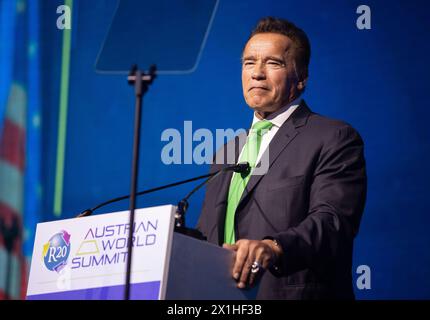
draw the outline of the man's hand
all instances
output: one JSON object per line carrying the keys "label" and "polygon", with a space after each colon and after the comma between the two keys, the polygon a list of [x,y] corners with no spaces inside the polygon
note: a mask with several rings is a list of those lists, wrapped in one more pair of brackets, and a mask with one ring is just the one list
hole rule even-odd
{"label": "man's hand", "polygon": [[[236,253],[236,257],[232,273],[233,278],[238,282],[238,288],[243,289],[247,287],[252,287],[259,279],[262,275],[265,269],[269,268],[271,265],[276,264],[282,254],[282,250],[271,240],[254,240],[240,239],[235,244],[231,245],[225,243],[223,247],[227,249],[234,250]],[[255,273],[251,273],[252,266],[255,261],[261,266],[259,271]]]}

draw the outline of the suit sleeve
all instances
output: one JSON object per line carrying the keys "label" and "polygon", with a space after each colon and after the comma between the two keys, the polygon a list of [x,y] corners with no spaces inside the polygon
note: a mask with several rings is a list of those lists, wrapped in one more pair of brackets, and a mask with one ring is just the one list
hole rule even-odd
{"label": "suit sleeve", "polygon": [[326,272],[328,268],[332,268],[342,255],[351,255],[353,240],[358,231],[359,225],[365,202],[367,183],[363,146],[363,142],[360,136],[352,127],[346,125],[332,131],[331,135],[323,145],[315,169],[310,189],[309,209],[307,217],[298,225],[280,233],[275,236],[284,251],[284,255],[280,264],[282,275],[288,275],[305,268],[310,268],[316,271]]}

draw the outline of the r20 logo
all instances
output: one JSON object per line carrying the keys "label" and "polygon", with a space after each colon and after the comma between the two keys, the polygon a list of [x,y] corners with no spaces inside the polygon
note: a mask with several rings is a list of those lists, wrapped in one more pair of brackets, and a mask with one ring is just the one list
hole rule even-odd
{"label": "r20 logo", "polygon": [[43,246],[43,257],[44,263],[47,269],[53,271],[60,272],[62,268],[66,267],[68,256],[69,256],[71,244],[70,243],[70,235],[67,231],[63,230],[62,231],[52,236],[48,242]]}

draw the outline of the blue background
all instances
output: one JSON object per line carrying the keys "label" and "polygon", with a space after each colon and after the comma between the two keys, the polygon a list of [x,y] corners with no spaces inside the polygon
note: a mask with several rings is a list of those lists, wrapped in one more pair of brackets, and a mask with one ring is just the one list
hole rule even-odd
{"label": "blue background", "polygon": [[[208,165],[187,164],[166,166],[159,156],[166,142],[161,142],[161,133],[168,128],[174,128],[183,133],[183,121],[192,120],[193,129],[207,128],[214,132],[218,128],[247,128],[252,120],[252,113],[242,98],[240,54],[250,31],[261,16],[272,15],[287,18],[305,30],[310,38],[312,49],[309,84],[304,97],[313,111],[351,123],[364,138],[369,181],[367,202],[355,248],[353,276],[358,265],[368,265],[371,270],[371,290],[356,290],[357,297],[363,299],[430,299],[430,265],[429,234],[430,216],[427,207],[430,153],[429,106],[429,53],[430,7],[426,1],[309,1],[233,1],[221,0],[197,69],[192,74],[158,76],[144,100],[139,190],[207,173]],[[133,94],[124,77],[100,75],[95,72],[94,64],[117,4],[114,0],[75,0],[73,12],[71,66],[62,218],[70,217],[109,198],[127,194],[129,189],[134,107]],[[56,8],[62,2],[51,0],[41,2],[41,30],[43,137],[43,220],[54,220],[53,212],[62,34],[55,26],[57,17]],[[138,200],[138,207],[175,203],[193,187],[188,185],[145,196]],[[358,30],[356,26],[357,8],[362,3],[371,7],[371,30]],[[187,218],[188,226],[195,226],[204,194],[201,190],[192,199]],[[126,209],[129,203],[124,202],[102,209],[100,213]]]}

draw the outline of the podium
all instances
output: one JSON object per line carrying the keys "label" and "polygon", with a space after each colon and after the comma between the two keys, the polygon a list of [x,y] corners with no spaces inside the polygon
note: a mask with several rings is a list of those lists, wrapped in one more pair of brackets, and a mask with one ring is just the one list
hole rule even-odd
{"label": "podium", "polygon": [[[100,215],[41,223],[37,225],[27,293],[27,300],[122,300],[124,296],[128,232],[128,211],[123,211]],[[247,299],[255,299],[257,289],[243,290],[236,288],[236,283],[231,276],[234,253],[221,247],[174,232],[174,220],[175,206],[167,205],[136,210],[136,220],[133,228],[133,257],[130,298],[136,300],[162,300],[169,299],[180,300],[184,299],[193,300],[228,299],[240,300]]]}

